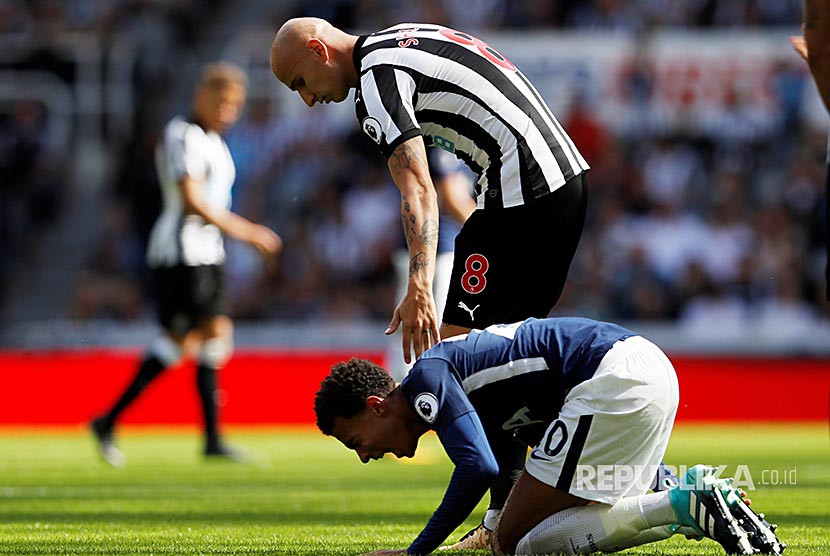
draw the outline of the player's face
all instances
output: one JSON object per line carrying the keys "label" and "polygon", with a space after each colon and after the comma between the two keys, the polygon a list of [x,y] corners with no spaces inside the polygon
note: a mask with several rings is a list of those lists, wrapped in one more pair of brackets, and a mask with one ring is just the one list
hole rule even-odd
{"label": "player's face", "polygon": [[206,87],[201,90],[197,98],[197,108],[198,116],[208,128],[222,134],[235,124],[241,114],[245,102],[246,94],[245,88],[239,85],[228,85],[223,87],[216,88]]}
{"label": "player's face", "polygon": [[297,92],[309,107],[319,103],[340,102],[346,99],[349,89],[341,72],[327,59],[310,51],[307,55],[301,57],[280,79],[291,89]]}
{"label": "player's face", "polygon": [[336,417],[333,429],[333,436],[342,442],[346,447],[355,451],[362,462],[366,463],[374,459],[380,459],[387,453],[393,453],[397,458],[413,457],[417,446],[418,438],[406,434],[399,420],[387,414],[381,415],[368,408],[351,418]]}

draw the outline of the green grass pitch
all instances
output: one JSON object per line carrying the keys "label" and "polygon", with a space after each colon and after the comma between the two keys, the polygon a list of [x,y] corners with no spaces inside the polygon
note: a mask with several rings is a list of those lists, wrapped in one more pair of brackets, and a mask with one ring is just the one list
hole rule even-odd
{"label": "green grass pitch", "polygon": [[[255,452],[259,460],[252,466],[202,460],[196,430],[154,429],[126,429],[119,440],[130,461],[123,470],[110,469],[94,456],[92,439],[81,428],[68,430],[0,429],[0,554],[211,554],[348,555],[379,549],[406,547],[423,526],[442,495],[452,468],[434,436],[424,437],[415,460],[386,459],[365,465],[336,441],[309,429],[232,429],[230,435],[237,445]],[[750,493],[755,508],[780,525],[779,535],[789,546],[785,555],[830,555],[830,441],[826,425],[686,426],[675,429],[666,459],[670,464],[723,463],[733,472],[740,463],[748,466],[757,489]],[[678,537],[620,553],[628,555],[720,555],[724,551],[712,541],[695,542]],[[483,504],[452,539],[477,523],[483,511]]]}

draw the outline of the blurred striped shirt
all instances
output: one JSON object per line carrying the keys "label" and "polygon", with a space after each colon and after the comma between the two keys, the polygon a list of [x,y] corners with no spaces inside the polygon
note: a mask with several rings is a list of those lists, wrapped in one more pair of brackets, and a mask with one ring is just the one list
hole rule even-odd
{"label": "blurred striped shirt", "polygon": [[211,206],[229,209],[231,205],[231,189],[235,179],[235,167],[225,141],[216,132],[208,132],[195,123],[176,116],[165,127],[156,149],[156,167],[162,192],[163,208],[151,231],[146,257],[148,265],[153,268],[181,265],[191,266],[223,264],[225,257],[223,237],[219,228],[195,214],[185,214],[184,202],[179,184],[185,177],[203,182],[205,200]]}

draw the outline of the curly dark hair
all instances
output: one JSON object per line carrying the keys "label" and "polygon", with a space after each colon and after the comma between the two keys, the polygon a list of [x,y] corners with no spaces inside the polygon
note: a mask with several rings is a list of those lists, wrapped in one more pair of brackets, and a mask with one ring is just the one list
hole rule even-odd
{"label": "curly dark hair", "polygon": [[329,375],[322,381],[321,386],[315,397],[314,407],[317,419],[317,426],[326,435],[332,435],[335,417],[349,418],[360,412],[366,405],[366,399],[373,395],[386,397],[394,388],[396,384],[386,370],[371,361],[364,359],[353,358],[347,362],[342,362],[333,366]]}

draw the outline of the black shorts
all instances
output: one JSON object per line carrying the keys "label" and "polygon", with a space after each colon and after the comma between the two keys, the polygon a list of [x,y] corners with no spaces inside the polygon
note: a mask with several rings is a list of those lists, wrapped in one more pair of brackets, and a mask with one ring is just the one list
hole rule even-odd
{"label": "black shorts", "polygon": [[192,266],[178,265],[173,267],[165,267],[153,269],[153,274],[156,291],[158,318],[161,325],[170,332],[177,335],[182,335],[197,327],[205,320],[218,315],[228,315],[226,288],[223,267],[218,265]]}
{"label": "black shorts", "polygon": [[545,318],[561,296],[567,275],[581,236],[587,207],[587,182],[584,172],[552,193],[525,205],[503,209],[476,210],[469,218],[456,238],[453,268],[443,320],[447,324],[476,328],[482,328],[493,324],[517,322],[531,317]]}

